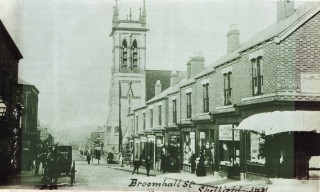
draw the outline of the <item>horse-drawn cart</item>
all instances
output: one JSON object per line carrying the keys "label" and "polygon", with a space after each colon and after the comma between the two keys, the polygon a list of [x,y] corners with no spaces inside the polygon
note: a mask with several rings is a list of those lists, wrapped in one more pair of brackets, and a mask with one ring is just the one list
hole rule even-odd
{"label": "horse-drawn cart", "polygon": [[72,158],[72,146],[48,146],[49,151],[50,151],[47,157],[46,164],[44,168],[43,180],[51,186],[55,186],[56,188],[57,183],[57,179],[60,177],[70,177],[70,182],[72,186],[75,181],[75,162]]}

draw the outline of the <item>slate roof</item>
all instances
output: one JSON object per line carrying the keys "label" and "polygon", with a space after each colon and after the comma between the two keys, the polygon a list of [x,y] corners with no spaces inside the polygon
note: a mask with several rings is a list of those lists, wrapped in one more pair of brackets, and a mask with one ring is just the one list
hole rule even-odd
{"label": "slate roof", "polygon": [[196,74],[195,78],[199,78],[210,73],[214,71],[216,67],[225,63],[233,60],[239,57],[240,53],[252,47],[271,39],[279,36],[283,33],[291,28],[293,28],[305,19],[307,19],[316,13],[319,13],[320,7],[320,2],[306,2],[298,8],[292,15],[285,19],[275,23],[264,29],[259,32],[247,41],[240,45],[237,50],[229,54],[222,56],[207,67],[197,75]]}
{"label": "slate roof", "polygon": [[[170,74],[173,72],[169,70],[146,70],[146,98],[145,96],[146,100],[147,101],[154,97],[155,95],[155,85],[157,80],[160,80],[160,82],[162,86],[162,90],[164,90],[170,87]],[[186,72],[182,71],[177,71],[178,77],[179,80],[186,76]]]}

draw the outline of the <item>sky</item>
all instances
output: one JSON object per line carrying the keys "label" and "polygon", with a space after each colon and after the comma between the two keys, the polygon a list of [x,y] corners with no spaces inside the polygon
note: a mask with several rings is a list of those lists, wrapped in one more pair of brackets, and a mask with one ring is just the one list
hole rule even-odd
{"label": "sky", "polygon": [[[0,0],[0,18],[16,43],[23,56],[19,64],[19,77],[37,87],[40,92],[38,117],[40,121],[61,134],[87,131],[92,131],[98,126],[106,123],[108,111],[108,94],[111,76],[112,56],[112,40],[109,36],[112,24],[112,12],[115,0]],[[276,21],[276,1],[256,0],[146,0],[147,20],[147,26],[150,30],[147,35],[147,69],[186,70],[186,64],[190,56],[201,54],[205,59],[205,65],[209,65],[221,56],[226,55],[226,35],[231,24],[236,24],[240,32],[240,43],[244,42],[253,35]],[[120,19],[125,19],[131,6],[133,19],[138,19],[139,13],[139,7],[143,6],[142,0],[118,0]],[[296,1],[296,7],[302,3]]]}

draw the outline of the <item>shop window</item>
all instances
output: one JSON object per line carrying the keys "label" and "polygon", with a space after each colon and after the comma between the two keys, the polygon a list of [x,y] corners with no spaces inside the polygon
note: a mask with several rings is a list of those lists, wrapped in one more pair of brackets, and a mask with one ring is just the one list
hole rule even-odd
{"label": "shop window", "polygon": [[249,146],[248,144],[249,149],[249,153],[247,157],[247,162],[253,164],[260,164],[264,165],[265,163],[265,141],[264,137],[260,134],[251,132],[249,134]]}
{"label": "shop window", "polygon": [[226,73],[224,75],[224,105],[230,105],[232,104],[231,99],[231,90],[232,92],[231,83],[231,77],[232,73],[230,72]]}
{"label": "shop window", "polygon": [[170,135],[170,140],[168,148],[168,163],[167,161],[168,167],[168,171],[179,171],[180,163],[180,139],[179,135]]}
{"label": "shop window", "polygon": [[263,94],[263,62],[262,57],[259,57],[251,60],[252,64],[252,91],[253,95],[259,95]]}
{"label": "shop window", "polygon": [[172,104],[173,104],[172,108],[173,114],[173,121],[171,122],[176,123],[177,121],[177,110],[176,106],[177,108],[176,101],[177,100],[172,100]]}
{"label": "shop window", "polygon": [[207,83],[208,84],[204,84],[203,87],[203,112],[209,112],[209,97],[208,90],[209,84]]}
{"label": "shop window", "polygon": [[185,132],[181,135],[183,135],[183,164],[191,165],[191,157],[194,152],[195,154],[195,132]]}
{"label": "shop window", "polygon": [[240,163],[240,134],[239,130],[234,130],[235,126],[236,125],[230,124],[226,124],[228,125],[219,125],[219,145],[220,165],[225,165],[230,166],[239,165]]}
{"label": "shop window", "polygon": [[135,141],[134,156],[134,160],[140,160],[142,156],[141,157],[140,150],[140,141]]}
{"label": "shop window", "polygon": [[192,108],[191,103],[191,92],[190,92],[186,94],[187,98],[187,118],[191,118],[191,112]]}
{"label": "shop window", "polygon": [[205,161],[204,163],[206,167],[210,168],[211,171],[213,169],[214,157],[214,132],[213,130],[209,130],[203,129],[204,130],[199,130],[199,139],[200,137],[199,143],[199,147],[200,155],[201,153],[204,157]]}

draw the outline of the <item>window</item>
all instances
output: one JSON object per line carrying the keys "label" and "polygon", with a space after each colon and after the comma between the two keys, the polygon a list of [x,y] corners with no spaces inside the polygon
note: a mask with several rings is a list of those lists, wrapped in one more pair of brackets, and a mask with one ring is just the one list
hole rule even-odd
{"label": "window", "polygon": [[126,40],[123,40],[121,50],[122,51],[121,58],[121,65],[124,69],[125,68],[127,67],[127,44]]}
{"label": "window", "polygon": [[173,115],[173,121],[171,122],[176,123],[177,121],[177,114],[176,103],[176,99],[174,100],[172,100],[173,108],[172,107]]}
{"label": "window", "polygon": [[259,95],[263,94],[263,66],[262,57],[257,57],[259,58],[253,59],[251,60],[252,64],[252,94],[255,95]]}
{"label": "window", "polygon": [[208,88],[209,84],[207,83],[208,84],[204,84],[203,87],[203,112],[209,112],[209,99]]}
{"label": "window", "polygon": [[114,133],[115,135],[119,135],[119,127],[117,125],[115,128],[115,132]]}
{"label": "window", "polygon": [[227,73],[225,73],[224,76],[224,105],[230,105],[232,104],[231,99],[231,74],[233,73],[229,72]]}
{"label": "window", "polygon": [[152,129],[153,125],[153,109],[150,109],[150,126]]}
{"label": "window", "polygon": [[252,163],[257,164],[264,165],[266,161],[265,160],[265,138],[260,134],[255,133],[251,132],[247,132],[249,133],[246,133],[247,141],[245,141],[249,144],[245,147],[247,147],[247,151],[249,151],[250,152],[246,154],[247,163]]}
{"label": "window", "polygon": [[158,125],[161,125],[162,123],[162,107],[160,104],[158,107]]}
{"label": "window", "polygon": [[137,46],[137,42],[135,39],[132,44],[132,67],[138,67],[138,55]]}
{"label": "window", "polygon": [[191,106],[192,108],[191,103],[191,92],[186,94],[187,96],[187,118],[191,118],[191,109],[192,111]]}
{"label": "window", "polygon": [[146,126],[146,115],[147,114],[143,113],[143,130],[145,130]]}
{"label": "window", "polygon": [[140,117],[136,116],[136,128],[135,133],[139,132],[138,131],[139,122],[139,118]]}

